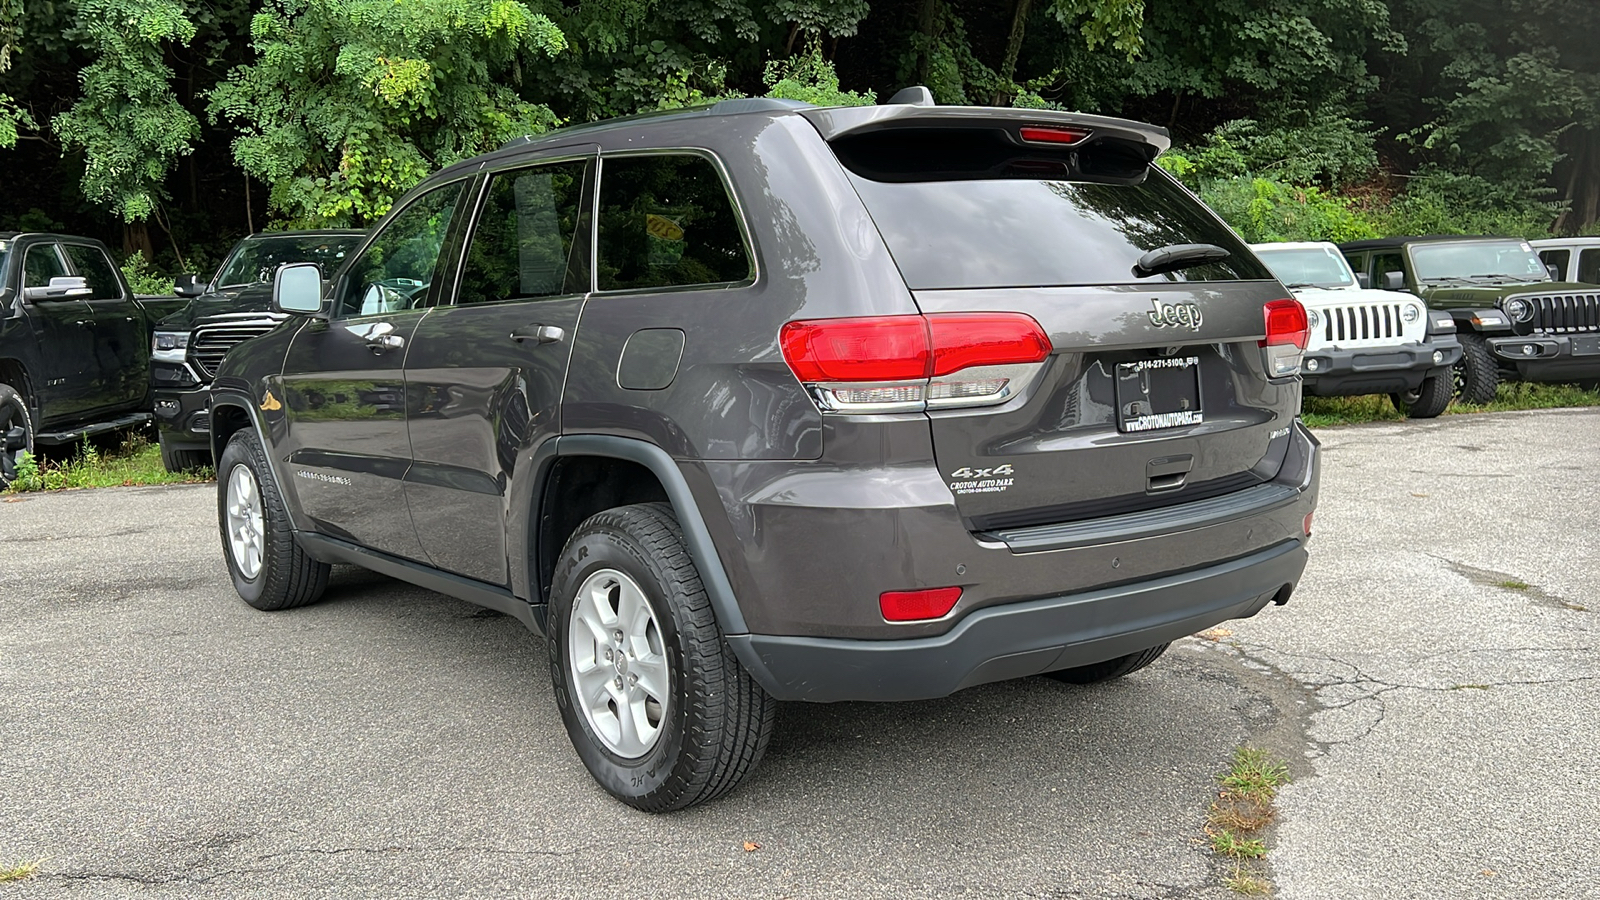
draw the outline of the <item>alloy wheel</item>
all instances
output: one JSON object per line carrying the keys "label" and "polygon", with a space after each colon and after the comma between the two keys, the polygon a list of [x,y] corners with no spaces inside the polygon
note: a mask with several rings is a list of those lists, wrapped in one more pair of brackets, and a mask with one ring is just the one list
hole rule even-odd
{"label": "alloy wheel", "polygon": [[568,655],[577,706],[606,749],[623,758],[636,759],[648,754],[660,739],[667,718],[670,693],[670,676],[663,637],[656,615],[639,584],[626,573],[606,567],[594,572],[579,586],[568,628]]}
{"label": "alloy wheel", "polygon": [[261,573],[264,555],[264,523],[259,485],[254,474],[246,465],[235,465],[229,476],[226,509],[228,538],[234,561],[244,579],[253,580]]}

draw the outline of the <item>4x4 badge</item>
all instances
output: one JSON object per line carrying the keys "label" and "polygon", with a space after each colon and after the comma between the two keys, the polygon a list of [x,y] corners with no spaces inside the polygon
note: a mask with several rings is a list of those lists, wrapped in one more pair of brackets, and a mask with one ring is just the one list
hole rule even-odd
{"label": "4x4 badge", "polygon": [[1150,321],[1158,328],[1179,327],[1187,327],[1196,331],[1200,329],[1203,318],[1201,310],[1195,303],[1171,304],[1163,304],[1159,298],[1152,298],[1153,309],[1149,312]]}

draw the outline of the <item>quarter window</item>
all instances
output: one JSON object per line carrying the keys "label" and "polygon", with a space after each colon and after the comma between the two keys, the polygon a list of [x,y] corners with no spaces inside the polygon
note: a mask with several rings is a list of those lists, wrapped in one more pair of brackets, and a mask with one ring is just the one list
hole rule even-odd
{"label": "quarter window", "polygon": [[92,301],[114,299],[120,299],[122,294],[121,284],[113,268],[103,252],[96,247],[68,244],[64,249],[78,275],[85,278],[91,291],[90,295],[83,299]]}
{"label": "quarter window", "polygon": [[343,281],[337,309],[338,316],[375,315],[425,306],[438,262],[462,188],[459,181],[423,194],[393,216],[349,269]]}
{"label": "quarter window", "polygon": [[54,244],[33,246],[27,251],[24,268],[24,287],[47,287],[52,277],[66,276],[66,272]]}
{"label": "quarter window", "polygon": [[466,304],[547,297],[583,293],[589,291],[588,217],[583,214],[583,198],[588,162],[576,161],[495,174],[489,183],[478,222],[470,242],[457,303]]}
{"label": "quarter window", "polygon": [[753,269],[734,208],[717,168],[703,156],[687,154],[607,158],[602,163],[600,180],[597,282],[600,290],[628,290],[737,283],[751,279]]}

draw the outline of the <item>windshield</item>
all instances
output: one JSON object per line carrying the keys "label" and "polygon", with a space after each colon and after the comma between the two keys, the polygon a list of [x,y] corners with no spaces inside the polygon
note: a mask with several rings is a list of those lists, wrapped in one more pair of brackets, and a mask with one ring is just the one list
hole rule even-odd
{"label": "windshield", "polygon": [[1410,252],[1418,281],[1443,280],[1520,282],[1548,281],[1548,273],[1529,243],[1507,239],[1503,241],[1445,242],[1413,245]]}
{"label": "windshield", "polygon": [[284,263],[313,262],[320,264],[325,277],[331,274],[362,239],[362,235],[291,235],[247,238],[238,245],[220,269],[212,287],[217,288],[242,286],[254,283],[270,283],[278,267]]}
{"label": "windshield", "polygon": [[1276,249],[1259,248],[1255,251],[1279,279],[1289,288],[1306,287],[1321,287],[1325,288],[1348,287],[1356,283],[1347,263],[1332,246]]}
{"label": "windshield", "polygon": [[[1148,282],[1268,279],[1270,275],[1241,241],[1186,191],[1135,151],[1113,143],[1063,150],[1017,146],[986,131],[904,128],[841,138],[832,144],[911,289],[1089,285]],[[1147,251],[1178,244],[1213,244],[1229,252],[1227,258],[1152,275],[1136,274],[1135,265]]]}

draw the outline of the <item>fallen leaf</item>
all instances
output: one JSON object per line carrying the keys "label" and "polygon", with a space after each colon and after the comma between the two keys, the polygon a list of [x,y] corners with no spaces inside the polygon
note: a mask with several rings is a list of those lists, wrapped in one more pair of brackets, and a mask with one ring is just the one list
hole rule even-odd
{"label": "fallen leaf", "polygon": [[745,841],[743,845],[744,851],[748,853],[761,849],[761,844],[751,841]]}
{"label": "fallen leaf", "polygon": [[1234,632],[1229,629],[1221,627],[1216,627],[1200,633],[1196,636],[1211,641],[1219,641],[1224,638],[1232,636]]}
{"label": "fallen leaf", "polygon": [[12,498],[8,498],[4,501],[8,503],[26,502],[33,498],[19,497],[13,497]]}
{"label": "fallen leaf", "polygon": [[1481,870],[1480,874],[1487,877],[1494,877],[1497,873],[1491,869],[1486,868]]}
{"label": "fallen leaf", "polygon": [[1412,492],[1411,496],[1418,498],[1427,498],[1431,495],[1424,493],[1420,493]]}

